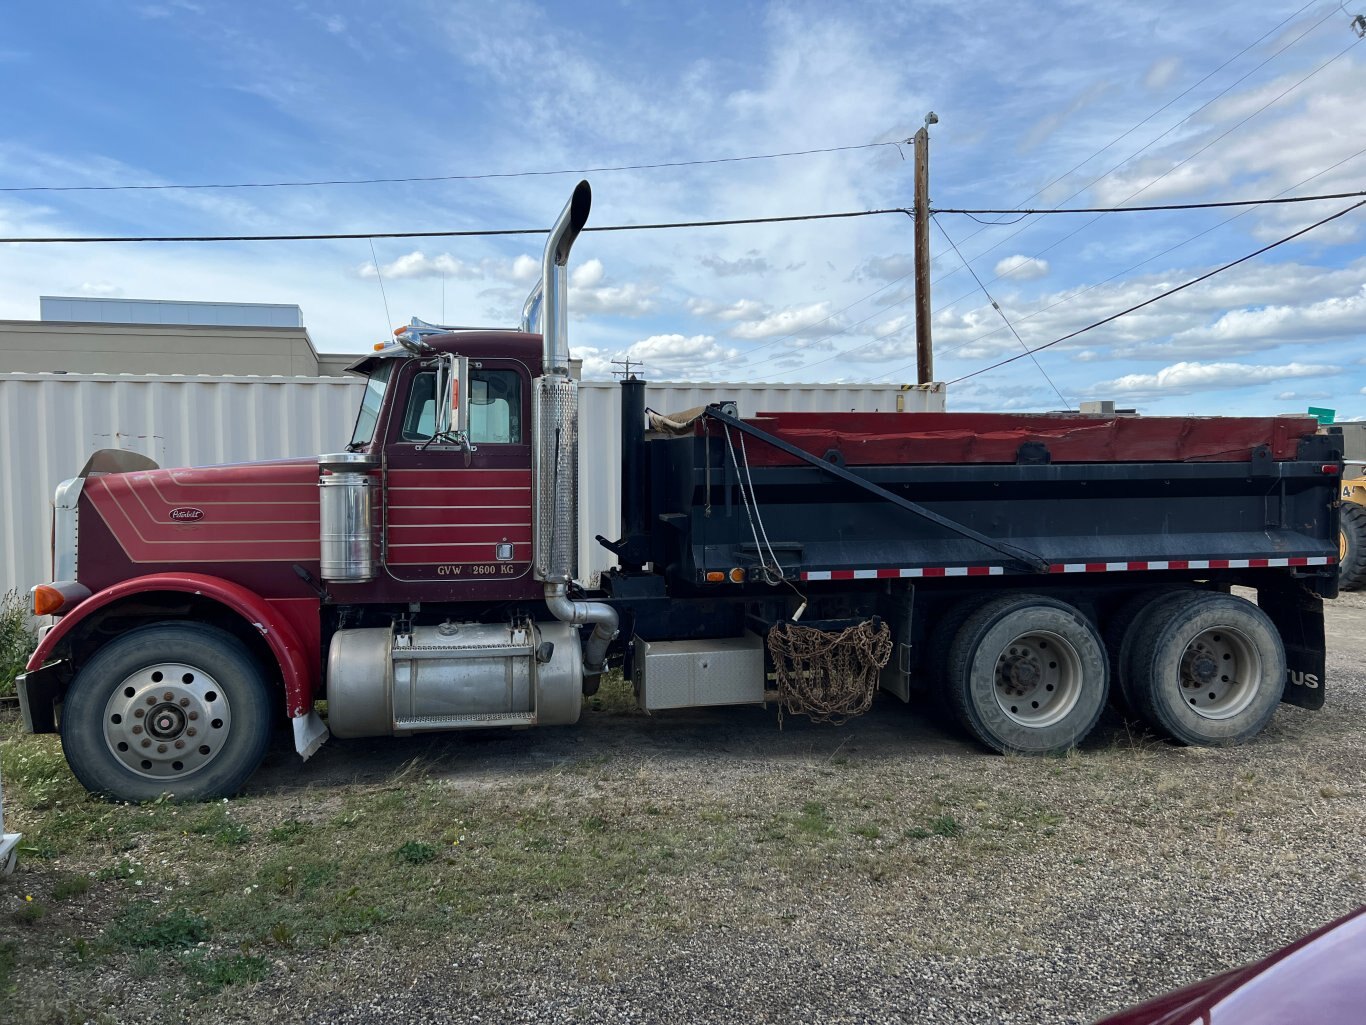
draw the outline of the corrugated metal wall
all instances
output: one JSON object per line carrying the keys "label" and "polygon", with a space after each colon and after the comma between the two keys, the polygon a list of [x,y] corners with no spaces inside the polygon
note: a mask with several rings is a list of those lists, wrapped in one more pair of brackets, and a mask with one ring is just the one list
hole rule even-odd
{"label": "corrugated metal wall", "polygon": [[[342,448],[350,435],[363,382],[356,378],[235,378],[103,375],[0,374],[0,509],[6,513],[0,535],[0,590],[27,588],[50,577],[49,530],[51,498],[57,483],[76,474],[95,450],[114,447],[141,452],[163,466],[200,465],[313,455]],[[943,409],[943,394],[870,385],[686,384],[659,383],[647,388],[647,404],[662,412],[677,412],[723,398],[737,401],[742,416],[764,411],[894,410],[900,393],[908,410]],[[580,576],[587,579],[613,563],[609,554],[592,540],[598,533],[615,538],[619,528],[619,387],[611,381],[583,382],[581,399]]]}

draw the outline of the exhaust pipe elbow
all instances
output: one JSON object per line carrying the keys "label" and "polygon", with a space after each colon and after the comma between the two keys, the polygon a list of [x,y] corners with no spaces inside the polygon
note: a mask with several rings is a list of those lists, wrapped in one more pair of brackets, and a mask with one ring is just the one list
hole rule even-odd
{"label": "exhaust pipe elbow", "polygon": [[606,650],[619,631],[619,619],[616,610],[604,603],[572,601],[567,595],[567,585],[563,583],[547,583],[545,587],[545,600],[550,613],[560,621],[574,625],[593,624],[595,628],[584,648],[584,673],[588,676],[599,676],[605,669]]}
{"label": "exhaust pipe elbow", "polygon": [[568,374],[569,354],[567,335],[567,277],[566,268],[571,248],[587,221],[591,207],[591,189],[587,180],[579,182],[550,232],[543,254],[539,309],[535,309],[536,288],[529,296],[523,312],[524,324],[531,315],[540,320],[543,334],[543,374]]}

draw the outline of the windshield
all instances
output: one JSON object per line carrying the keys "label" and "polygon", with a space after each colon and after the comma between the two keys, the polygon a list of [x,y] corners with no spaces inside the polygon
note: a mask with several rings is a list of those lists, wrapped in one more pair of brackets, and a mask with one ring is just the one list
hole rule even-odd
{"label": "windshield", "polygon": [[379,365],[369,378],[348,450],[357,450],[368,445],[374,437],[382,401],[393,366],[393,360],[385,360]]}

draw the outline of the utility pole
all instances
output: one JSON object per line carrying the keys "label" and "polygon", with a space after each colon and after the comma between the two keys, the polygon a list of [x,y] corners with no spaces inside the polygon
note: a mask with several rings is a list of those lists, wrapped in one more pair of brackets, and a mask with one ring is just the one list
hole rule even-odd
{"label": "utility pole", "polygon": [[928,168],[928,125],[938,123],[938,116],[931,111],[914,137],[914,272],[918,384],[925,384],[933,381],[933,355],[931,329]]}

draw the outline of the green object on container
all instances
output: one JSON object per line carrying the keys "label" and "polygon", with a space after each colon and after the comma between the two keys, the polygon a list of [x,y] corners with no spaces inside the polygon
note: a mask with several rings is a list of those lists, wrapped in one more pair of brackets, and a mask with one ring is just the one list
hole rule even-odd
{"label": "green object on container", "polygon": [[1307,412],[1308,414],[1316,417],[1320,425],[1328,425],[1334,423],[1336,410],[1332,409],[1316,407],[1308,407]]}

